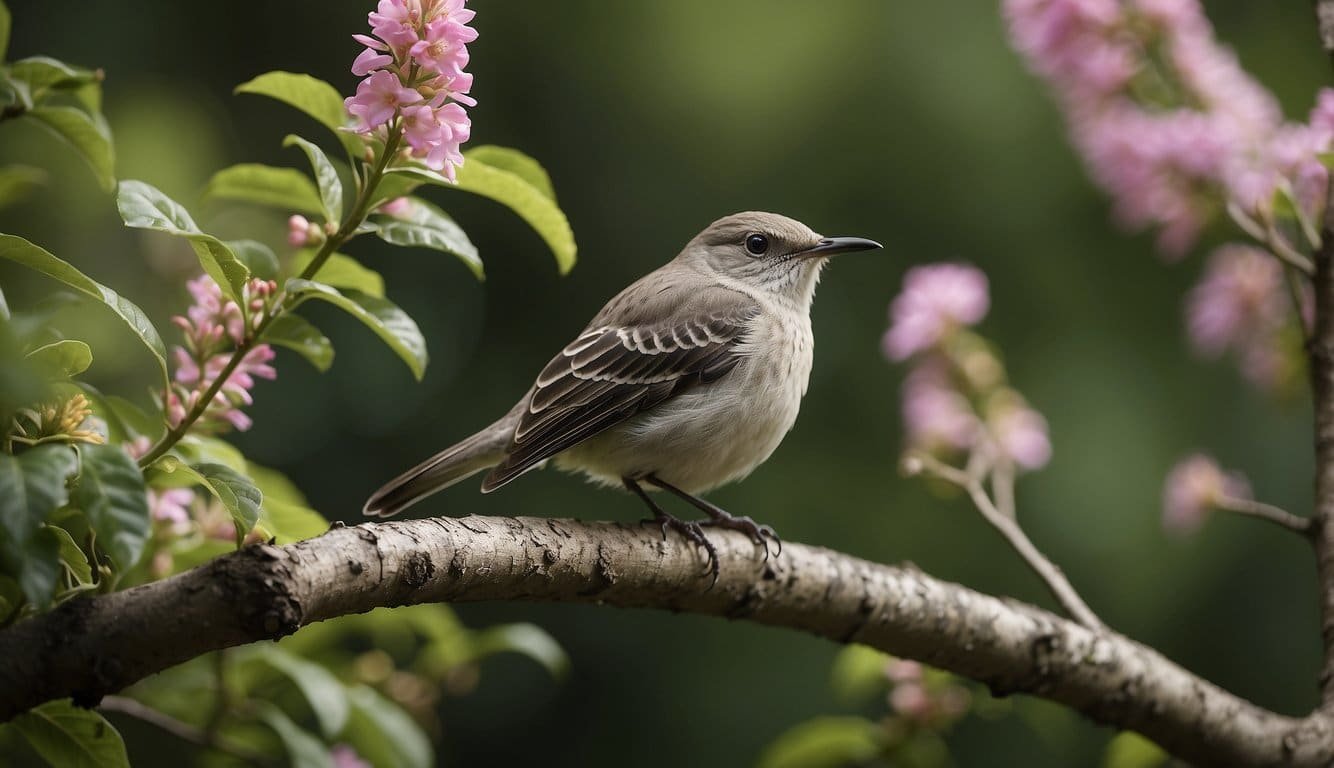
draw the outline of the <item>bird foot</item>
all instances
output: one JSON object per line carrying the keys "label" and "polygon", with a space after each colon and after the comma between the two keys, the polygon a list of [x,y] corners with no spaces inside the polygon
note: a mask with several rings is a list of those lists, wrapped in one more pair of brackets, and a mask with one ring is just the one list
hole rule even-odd
{"label": "bird foot", "polygon": [[641,524],[649,523],[659,525],[664,542],[667,538],[669,529],[679,532],[684,538],[705,550],[708,560],[706,569],[712,578],[710,589],[716,584],[720,574],[720,566],[716,548],[705,536],[702,527],[709,522],[685,521],[665,513],[655,517],[642,520]]}
{"label": "bird foot", "polygon": [[736,516],[724,513],[705,521],[701,521],[700,525],[740,531],[748,536],[755,544],[763,546],[766,562],[770,555],[769,542],[771,539],[776,545],[775,557],[782,554],[782,541],[771,526],[758,524],[748,516]]}

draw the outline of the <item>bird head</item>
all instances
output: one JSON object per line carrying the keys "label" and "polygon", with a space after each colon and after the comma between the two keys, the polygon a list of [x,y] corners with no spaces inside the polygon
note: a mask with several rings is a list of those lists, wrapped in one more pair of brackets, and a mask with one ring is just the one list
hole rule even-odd
{"label": "bird head", "polygon": [[874,241],[857,237],[824,237],[800,222],[778,214],[759,212],[741,212],[715,221],[691,241],[679,257],[725,280],[735,281],[799,304],[809,305],[820,271],[830,256],[840,253],[882,248]]}

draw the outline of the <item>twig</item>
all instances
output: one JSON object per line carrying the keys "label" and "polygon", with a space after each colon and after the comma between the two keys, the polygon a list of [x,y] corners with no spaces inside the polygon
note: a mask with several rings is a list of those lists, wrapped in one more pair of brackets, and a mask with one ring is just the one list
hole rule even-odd
{"label": "twig", "polygon": [[1214,500],[1214,505],[1219,509],[1265,520],[1308,537],[1312,536],[1315,530],[1315,520],[1290,513],[1276,506],[1248,499],[1225,496]]}
{"label": "twig", "polygon": [[1315,275],[1315,264],[1307,256],[1292,248],[1277,230],[1273,222],[1267,222],[1265,226],[1265,243],[1278,258],[1308,276]]}
{"label": "twig", "polygon": [[217,735],[211,735],[206,731],[128,697],[112,695],[104,697],[98,707],[103,711],[119,713],[149,724],[185,742],[228,754],[256,765],[279,765],[268,756],[233,743]]}
{"label": "twig", "polygon": [[1070,616],[1091,630],[1104,631],[1105,626],[1081,598],[1060,569],[1043,555],[1025,534],[1014,518],[1001,511],[987,494],[980,480],[976,477],[943,462],[928,454],[919,453],[912,456],[908,461],[917,461],[922,471],[959,486],[967,492],[978,510],[991,525],[995,527],[1031,568],[1045,583],[1053,595]]}

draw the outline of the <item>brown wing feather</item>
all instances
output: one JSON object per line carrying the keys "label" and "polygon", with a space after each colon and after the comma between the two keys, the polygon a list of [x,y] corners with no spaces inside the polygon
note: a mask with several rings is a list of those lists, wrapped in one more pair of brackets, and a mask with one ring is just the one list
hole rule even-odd
{"label": "brown wing feather", "polygon": [[656,326],[632,326],[602,325],[588,329],[552,359],[539,375],[526,410],[522,414],[503,461],[492,470],[483,483],[483,491],[492,491],[548,458],[670,398],[694,385],[715,380],[729,371],[740,361],[733,352],[759,308],[748,303],[725,310],[676,318]]}

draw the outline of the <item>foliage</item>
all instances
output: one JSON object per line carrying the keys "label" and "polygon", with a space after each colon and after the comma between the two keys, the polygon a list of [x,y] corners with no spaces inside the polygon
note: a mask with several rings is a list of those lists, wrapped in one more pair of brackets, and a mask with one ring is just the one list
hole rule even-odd
{"label": "foliage", "polygon": [[[108,592],[171,575],[249,543],[293,541],[322,533],[330,524],[281,473],[253,463],[221,436],[253,426],[246,412],[260,379],[276,376],[274,345],[292,350],[322,372],[334,363],[334,342],[298,310],[310,299],[326,303],[361,321],[403,359],[419,380],[427,369],[426,341],[417,323],[388,299],[382,277],[342,249],[361,235],[454,255],[481,278],[482,258],[461,227],[439,206],[413,193],[435,183],[485,196],[511,208],[546,238],[563,273],[573,264],[575,243],[541,166],[519,151],[491,146],[450,161],[471,168],[456,185],[434,154],[396,151],[411,127],[400,110],[372,129],[352,131],[343,98],[332,86],[311,76],[284,72],[262,74],[236,89],[285,103],[327,127],[348,162],[331,159],[317,142],[292,134],[282,144],[300,151],[311,170],[243,163],[216,172],[202,195],[208,201],[279,207],[303,221],[290,253],[278,254],[256,240],[223,240],[183,205],[146,181],[115,179],[111,134],[101,113],[101,74],[41,56],[0,66],[0,120],[35,120],[63,138],[91,167],[126,225],[188,243],[203,274],[187,283],[192,305],[173,321],[184,338],[169,350],[150,315],[77,267],[16,234],[0,234],[0,258],[29,268],[73,291],[21,310],[0,297],[0,427],[0,628],[87,592]],[[293,766],[331,766],[334,754],[363,756],[375,764],[411,768],[433,764],[437,691],[464,692],[477,683],[477,661],[505,650],[532,657],[558,677],[569,664],[557,643],[539,628],[525,624],[467,630],[441,605],[329,621],[275,645],[249,647],[190,662],[130,691],[135,706],[121,709],[190,736],[210,762],[284,753]],[[100,713],[57,701],[42,705],[0,729],[0,743],[30,751],[53,765],[128,766],[122,738]],[[147,349],[161,377],[149,403],[101,391],[83,379],[97,365],[94,340],[66,337],[53,322],[54,308],[72,303],[100,304]],[[0,170],[0,205],[45,176],[23,167]],[[0,4],[0,59],[7,48],[11,16]],[[432,12],[472,18],[460,5]],[[462,143],[467,134],[428,141]],[[400,74],[415,85],[416,69]]]}

